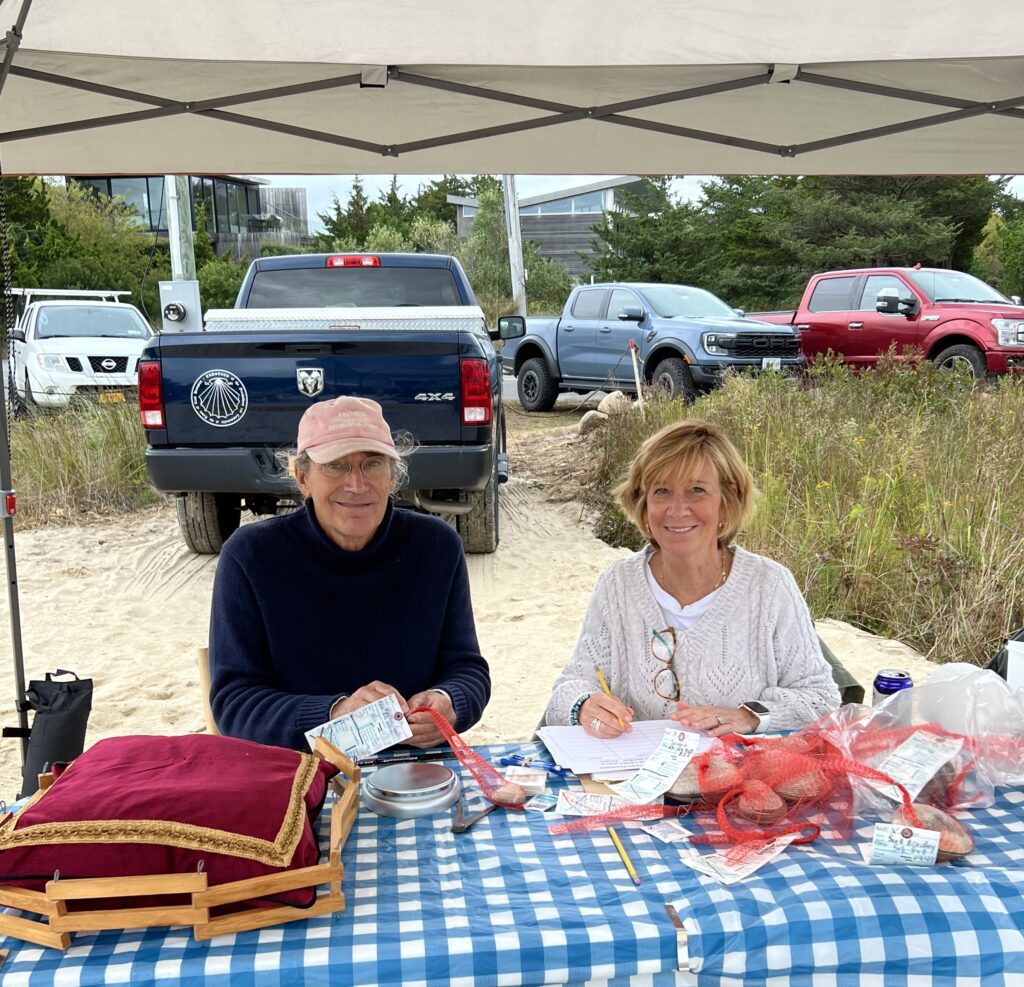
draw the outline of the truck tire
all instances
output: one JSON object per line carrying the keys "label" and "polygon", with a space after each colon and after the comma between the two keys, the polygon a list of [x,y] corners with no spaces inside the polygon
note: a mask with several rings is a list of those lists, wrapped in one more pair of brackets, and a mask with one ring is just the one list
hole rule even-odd
{"label": "truck tire", "polygon": [[697,395],[696,386],[688,366],[682,358],[666,358],[659,362],[653,371],[652,384],[671,400],[681,400],[685,405],[693,402]]}
{"label": "truck tire", "polygon": [[456,528],[460,536],[466,554],[486,554],[495,552],[500,539],[499,527],[500,509],[498,466],[498,452],[505,452],[505,424],[503,419],[501,424],[499,446],[495,453],[491,475],[483,491],[467,491],[466,501],[474,505],[470,512],[456,516]]}
{"label": "truck tire", "polygon": [[987,375],[987,365],[983,354],[977,347],[967,344],[957,344],[949,347],[941,351],[933,358],[936,365],[940,370],[951,371],[960,366],[967,367],[976,379],[984,379]]}
{"label": "truck tire", "polygon": [[547,412],[553,408],[559,393],[558,384],[552,376],[543,358],[534,357],[524,362],[517,376],[517,391],[520,404],[527,412]]}
{"label": "truck tire", "polygon": [[177,517],[182,536],[188,548],[195,554],[218,554],[227,538],[240,526],[241,499],[234,495],[202,492],[189,492],[176,497]]}

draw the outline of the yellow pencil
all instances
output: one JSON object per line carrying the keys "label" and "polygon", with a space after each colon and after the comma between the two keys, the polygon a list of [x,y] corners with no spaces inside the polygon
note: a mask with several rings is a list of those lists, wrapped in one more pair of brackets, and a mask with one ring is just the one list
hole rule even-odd
{"label": "yellow pencil", "polygon": [[608,826],[608,832],[612,839],[626,869],[634,884],[638,886],[641,882],[614,827]]}
{"label": "yellow pencil", "polygon": [[[595,671],[602,689],[608,697],[613,698],[613,695],[603,674],[599,667],[595,666]],[[625,727],[624,721],[619,717],[617,717],[620,727]]]}

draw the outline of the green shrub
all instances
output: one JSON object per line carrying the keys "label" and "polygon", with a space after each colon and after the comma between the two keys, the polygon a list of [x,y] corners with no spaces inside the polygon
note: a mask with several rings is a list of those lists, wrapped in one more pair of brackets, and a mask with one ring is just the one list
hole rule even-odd
{"label": "green shrub", "polygon": [[750,467],[760,490],[758,511],[738,543],[785,563],[803,587],[814,616],[844,619],[879,634],[904,640],[938,660],[982,661],[1011,630],[1024,622],[1024,607],[1017,587],[1024,584],[1024,461],[1019,438],[1024,432],[1024,383],[1006,377],[995,387],[978,387],[969,378],[937,372],[931,364],[901,362],[889,355],[875,371],[857,374],[834,362],[818,361],[799,385],[777,374],[734,377],[690,408],[658,400],[620,417],[593,442],[600,535],[613,543],[638,547],[642,542],[609,495],[641,441],[663,425],[687,416],[707,418],[725,429]]}
{"label": "green shrub", "polygon": [[28,528],[54,523],[77,523],[90,514],[129,511],[159,500],[148,479],[144,461],[145,441],[137,406],[133,401],[115,405],[78,404],[58,413],[37,412],[11,422],[12,479],[18,498],[17,527]]}

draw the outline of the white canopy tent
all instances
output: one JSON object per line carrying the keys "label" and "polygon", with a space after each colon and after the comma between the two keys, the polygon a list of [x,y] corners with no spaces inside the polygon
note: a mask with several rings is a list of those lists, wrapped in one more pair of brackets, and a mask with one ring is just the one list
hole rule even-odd
{"label": "white canopy tent", "polygon": [[7,34],[7,77],[0,99],[0,162],[6,174],[321,173],[871,173],[1024,173],[1024,9],[1019,0],[993,0],[981,6],[957,0],[864,0],[857,4],[832,0],[635,0],[631,5],[600,0],[424,0],[399,4],[370,0],[176,0],[3,0],[0,11],[13,24],[28,7],[19,33]]}
{"label": "white canopy tent", "polygon": [[[1019,0],[989,0],[983,6],[959,0],[776,0],[517,0],[174,0],[0,0],[0,30],[10,25],[0,49],[0,164],[4,174],[103,174],[338,173],[911,174],[1024,173],[1024,7]],[[18,699],[24,692],[12,518],[3,516]],[[0,506],[12,484],[4,402],[0,400]]]}

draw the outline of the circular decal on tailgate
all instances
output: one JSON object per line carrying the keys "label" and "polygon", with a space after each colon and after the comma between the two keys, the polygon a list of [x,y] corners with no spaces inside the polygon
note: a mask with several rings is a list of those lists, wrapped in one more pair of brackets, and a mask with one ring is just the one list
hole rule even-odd
{"label": "circular decal on tailgate", "polygon": [[205,372],[196,379],[191,390],[191,405],[197,416],[210,425],[218,427],[230,426],[236,423],[245,415],[248,404],[248,396],[245,386],[238,376],[226,370],[214,369]]}

